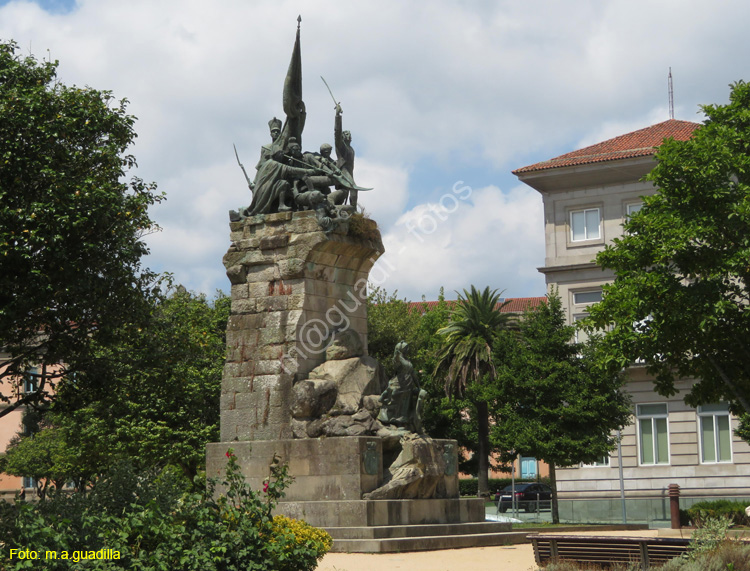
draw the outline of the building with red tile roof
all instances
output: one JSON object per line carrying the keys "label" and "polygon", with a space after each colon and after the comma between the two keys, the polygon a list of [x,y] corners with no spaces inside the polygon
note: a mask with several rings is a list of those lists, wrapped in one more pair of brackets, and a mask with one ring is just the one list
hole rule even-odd
{"label": "building with red tile roof", "polygon": [[[544,303],[546,303],[546,297],[523,297],[521,298],[516,298],[502,299],[498,305],[502,313],[522,313],[527,310],[534,309]],[[410,307],[422,310],[431,311],[437,308],[440,302],[438,301],[423,301],[419,302],[409,302]],[[457,300],[445,300],[446,305],[450,308],[456,304]],[[507,305],[502,305],[507,301]]]}
{"label": "building with red tile roof", "polygon": [[689,139],[700,124],[691,122],[672,119],[571,152],[553,158],[511,171],[518,176],[527,173],[563,167],[567,167],[627,159],[638,157],[652,156],[658,147],[665,139],[672,138],[683,141]]}
{"label": "building with red tile roof", "polygon": [[[669,512],[658,513],[669,484],[679,484],[682,497],[692,502],[703,498],[750,498],[750,446],[731,432],[737,421],[721,403],[697,410],[684,404],[683,397],[694,383],[694,379],[683,379],[676,386],[680,392],[670,398],[655,394],[653,379],[642,366],[635,364],[627,370],[628,380],[626,387],[633,399],[633,423],[622,431],[621,456],[615,451],[594,465],[559,468],[557,472],[561,519],[592,521],[622,521],[620,470],[621,466],[628,521],[669,520]],[[541,269],[549,286],[555,286],[560,294],[568,323],[573,324],[586,316],[590,305],[602,299],[602,286],[615,280],[614,273],[599,267],[595,261],[597,253],[623,233],[623,221],[641,208],[643,197],[657,193],[658,189],[643,178],[654,168],[657,149],[666,138],[687,141],[701,125],[687,121],[669,120],[543,161],[514,170],[519,179],[540,193],[544,206],[546,257]],[[579,341],[586,333],[579,331]]]}

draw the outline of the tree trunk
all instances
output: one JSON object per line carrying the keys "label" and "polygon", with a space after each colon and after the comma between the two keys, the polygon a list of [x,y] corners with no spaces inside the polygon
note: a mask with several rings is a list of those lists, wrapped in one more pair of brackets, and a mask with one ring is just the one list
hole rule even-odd
{"label": "tree trunk", "polygon": [[550,476],[550,483],[552,490],[551,512],[553,524],[559,524],[558,494],[557,492],[556,477],[555,465],[552,463],[549,464]]}
{"label": "tree trunk", "polygon": [[477,449],[478,459],[478,497],[483,498],[488,498],[490,494],[488,481],[489,461],[490,446],[489,441],[489,422],[488,403],[483,401],[476,403],[478,427],[478,445]]}

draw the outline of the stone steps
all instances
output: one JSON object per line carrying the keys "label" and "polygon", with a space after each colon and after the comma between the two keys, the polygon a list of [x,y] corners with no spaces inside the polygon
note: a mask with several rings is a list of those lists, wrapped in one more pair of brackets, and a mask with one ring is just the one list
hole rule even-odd
{"label": "stone steps", "polygon": [[509,523],[481,521],[483,522],[474,522],[447,524],[394,525],[378,526],[336,527],[325,528],[327,532],[335,539],[380,539],[404,537],[433,536],[452,534],[460,535],[469,534],[499,532],[506,532],[511,531],[513,525]]}
{"label": "stone steps", "polygon": [[511,524],[498,522],[474,522],[455,524],[437,524],[326,528],[327,532],[334,538],[332,552],[369,553],[381,553],[448,549],[516,544],[526,542],[527,531],[517,532],[511,531]]}

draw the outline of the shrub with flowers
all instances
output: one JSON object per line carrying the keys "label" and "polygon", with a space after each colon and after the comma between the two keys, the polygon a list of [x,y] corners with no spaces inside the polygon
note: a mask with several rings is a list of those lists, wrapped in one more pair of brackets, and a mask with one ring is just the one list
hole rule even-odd
{"label": "shrub with flowers", "polygon": [[50,571],[66,570],[203,571],[309,571],[315,569],[321,557],[331,548],[331,537],[305,523],[280,516],[272,517],[272,511],[292,480],[285,465],[274,459],[261,491],[252,490],[246,483],[231,449],[227,454],[226,492],[214,498],[215,482],[210,480],[204,493],[181,494],[164,474],[143,474],[124,467],[105,478],[84,496],[59,494],[35,504],[20,501],[4,510],[10,524],[0,527],[1,558],[6,570],[13,571],[30,568],[35,562],[9,558],[9,548],[32,545],[40,552],[107,549],[118,552],[120,558],[77,561],[50,559],[44,561],[44,569]]}
{"label": "shrub with flowers", "polygon": [[333,541],[331,537],[326,531],[312,526],[304,521],[291,518],[281,515],[275,515],[272,520],[273,538],[285,536],[287,541],[284,548],[287,556],[294,560],[297,565],[290,567],[279,567],[280,571],[295,571],[299,569],[314,569],[321,556],[331,549]]}

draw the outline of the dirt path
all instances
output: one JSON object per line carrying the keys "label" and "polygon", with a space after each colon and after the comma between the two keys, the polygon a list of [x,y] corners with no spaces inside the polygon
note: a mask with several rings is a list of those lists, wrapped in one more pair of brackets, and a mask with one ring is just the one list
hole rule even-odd
{"label": "dirt path", "polygon": [[532,571],[536,569],[532,545],[526,544],[508,546],[473,548],[433,551],[386,554],[358,554],[328,553],[316,571],[390,571],[394,570],[423,571],[452,571],[456,570],[477,571],[487,570],[506,571]]}
{"label": "dirt path", "polygon": [[[411,571],[483,571],[487,570],[498,571],[533,571],[537,569],[531,544],[459,549],[435,551],[383,554],[359,554],[329,553],[323,559],[316,571],[392,571],[396,570]],[[645,537],[656,537],[656,530],[636,531],[585,532],[586,535],[611,535]]]}

